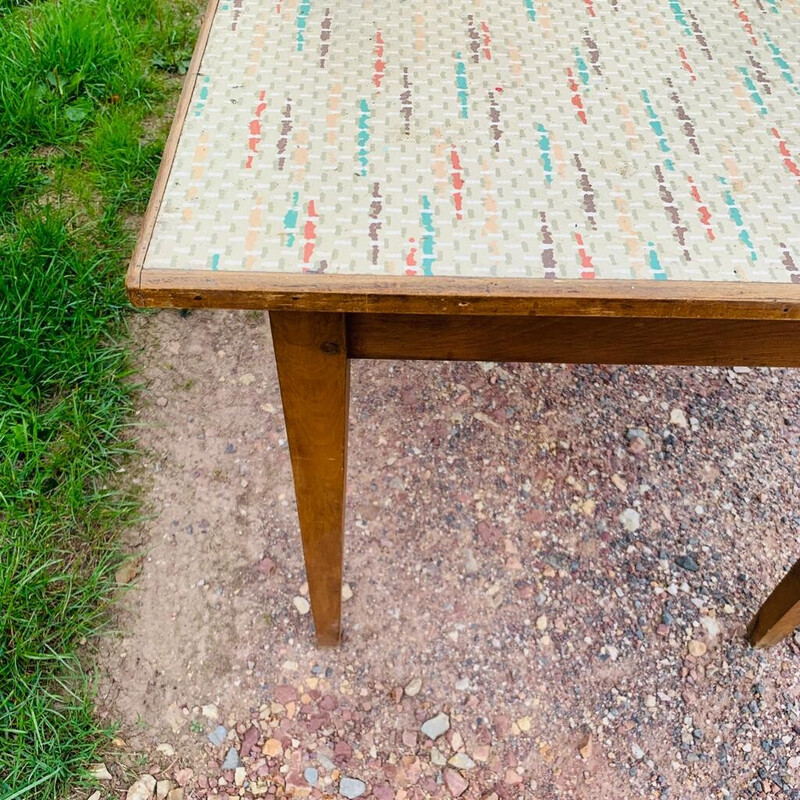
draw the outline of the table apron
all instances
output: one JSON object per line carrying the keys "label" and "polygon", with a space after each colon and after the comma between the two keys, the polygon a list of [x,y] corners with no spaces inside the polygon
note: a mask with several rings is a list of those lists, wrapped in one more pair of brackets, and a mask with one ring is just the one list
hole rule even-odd
{"label": "table apron", "polygon": [[399,359],[621,364],[800,367],[800,321],[779,320],[683,319],[638,318],[482,316],[350,313],[346,315],[347,355],[354,359]]}

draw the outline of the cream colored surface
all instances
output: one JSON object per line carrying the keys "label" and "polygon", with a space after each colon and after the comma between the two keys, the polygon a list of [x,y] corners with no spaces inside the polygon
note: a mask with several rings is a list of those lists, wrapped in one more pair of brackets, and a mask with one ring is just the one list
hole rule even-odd
{"label": "cream colored surface", "polygon": [[800,5],[776,0],[711,0],[693,8],[674,1],[512,0],[435,3],[389,0],[380,3],[260,2],[220,3],[143,268],[345,274],[593,278],[788,282],[800,274]]}

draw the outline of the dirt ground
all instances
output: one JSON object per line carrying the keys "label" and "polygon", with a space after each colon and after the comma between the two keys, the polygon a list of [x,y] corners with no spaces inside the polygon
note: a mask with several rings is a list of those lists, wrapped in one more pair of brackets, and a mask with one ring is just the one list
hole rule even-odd
{"label": "dirt ground", "polygon": [[[121,723],[118,753],[107,761],[114,780],[100,782],[102,796],[123,795],[138,774],[151,773],[172,799],[215,797],[493,798],[800,797],[800,647],[792,640],[763,653],[745,646],[745,625],[767,592],[800,553],[798,371],[373,362],[353,364],[344,605],[345,642],[338,652],[314,648],[288,454],[266,314],[162,311],[135,319],[133,336],[145,385],[135,436],[146,457],[134,479],[142,485],[149,518],[129,534],[131,552],[143,553],[140,572],[121,602],[117,635],[106,637],[99,656],[103,716]],[[134,784],[134,800],[153,789],[148,778]]]}

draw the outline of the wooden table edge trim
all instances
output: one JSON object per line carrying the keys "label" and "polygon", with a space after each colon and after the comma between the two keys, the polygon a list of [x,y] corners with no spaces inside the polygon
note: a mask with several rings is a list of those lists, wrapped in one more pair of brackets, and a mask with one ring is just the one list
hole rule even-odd
{"label": "wooden table edge trim", "polygon": [[800,319],[800,284],[778,283],[628,280],[612,279],[591,281],[517,278],[495,279],[491,278],[349,275],[311,275],[276,273],[220,272],[186,269],[143,269],[196,83],[220,0],[209,0],[139,235],[127,270],[126,285],[132,303],[144,307],[201,307],[348,312],[414,313],[664,317],[681,318]]}
{"label": "wooden table edge trim", "polygon": [[166,190],[183,127],[200,73],[200,68],[220,0],[209,0],[203,16],[201,25],[188,70],[185,76],[183,85],[149,201],[142,220],[142,224],[134,250],[129,263],[126,278],[126,286],[130,295],[141,284],[142,270],[151,241],[157,218]]}
{"label": "wooden table edge trim", "polygon": [[651,281],[598,280],[593,281],[493,278],[315,275],[248,272],[221,272],[179,269],[138,269],[131,267],[126,283],[132,303],[140,307],[261,309],[266,310],[324,311],[334,313],[403,313],[408,314],[594,316],[651,318],[800,320],[800,284],[748,284],[677,282],[655,284]]}

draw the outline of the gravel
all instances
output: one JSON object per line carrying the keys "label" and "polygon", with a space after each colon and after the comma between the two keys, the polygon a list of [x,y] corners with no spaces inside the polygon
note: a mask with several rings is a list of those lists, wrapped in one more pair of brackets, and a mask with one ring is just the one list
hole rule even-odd
{"label": "gravel", "polygon": [[[304,581],[290,468],[266,320],[221,313],[149,316],[142,324],[158,335],[141,380],[153,397],[169,396],[168,405],[143,404],[137,432],[145,457],[142,479],[155,512],[136,532],[131,551],[146,552],[136,590],[125,594],[122,636],[111,641],[99,697],[110,698],[109,720],[122,719],[120,753],[185,790],[187,800],[263,800],[262,791],[315,798],[337,796],[342,776],[365,783],[364,798],[417,800],[452,797],[465,780],[467,800],[654,798],[702,800],[800,796],[800,636],[763,652],[746,645],[746,625],[764,597],[800,553],[800,380],[794,371],[518,365],[353,363],[345,576],[353,594],[344,605],[344,644],[336,652],[314,648],[312,616],[292,606]],[[216,747],[208,738],[202,707],[213,700],[228,734]],[[247,775],[240,788],[223,764],[232,745]],[[443,713],[450,727],[432,740],[420,728]],[[675,408],[683,410],[688,427],[669,421]],[[404,691],[416,677],[425,683],[416,696]],[[257,376],[248,386],[238,382],[243,373]]]}

